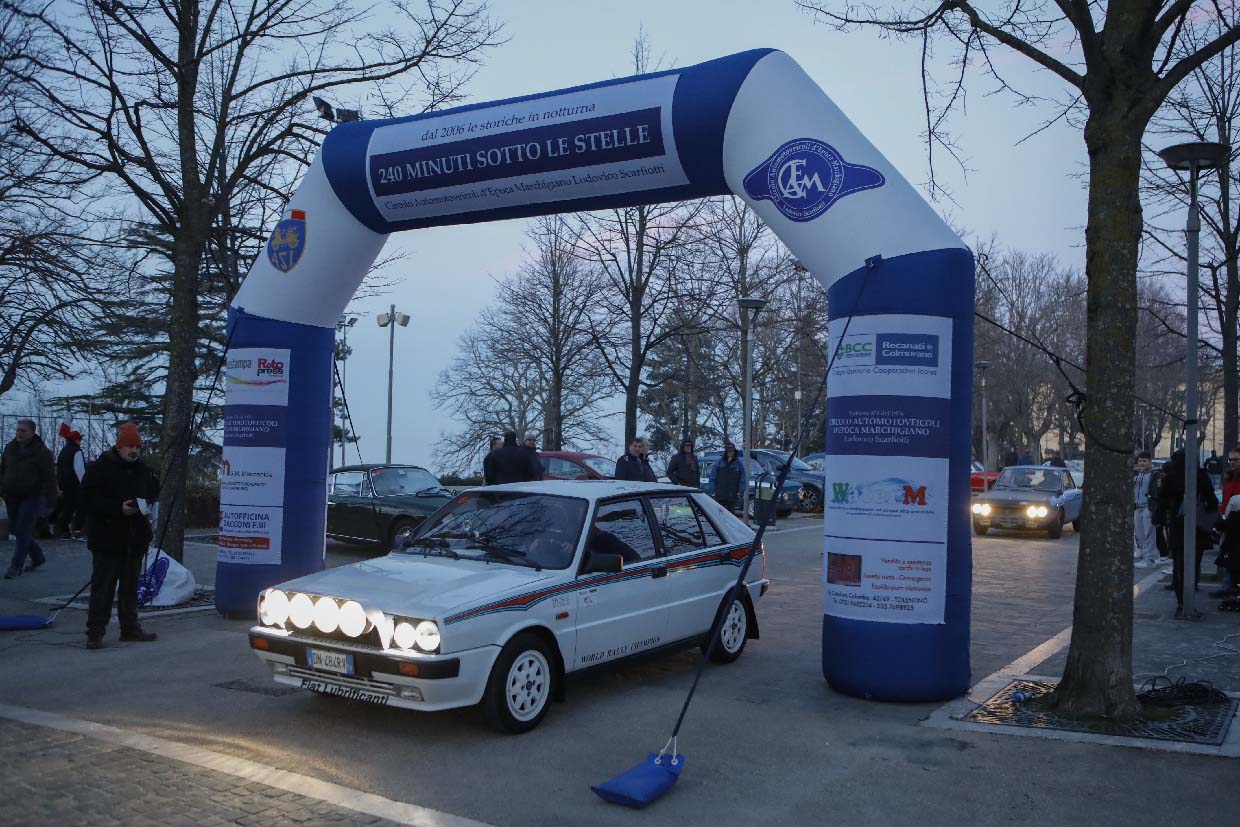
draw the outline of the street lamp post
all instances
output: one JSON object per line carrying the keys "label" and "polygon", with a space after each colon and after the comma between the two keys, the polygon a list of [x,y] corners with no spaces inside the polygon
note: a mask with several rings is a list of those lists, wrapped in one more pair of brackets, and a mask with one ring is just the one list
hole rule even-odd
{"label": "street lamp post", "polygon": [[[752,424],[752,405],[751,400],[752,388],[752,346],[749,332],[759,313],[767,302],[763,299],[743,295],[738,301],[743,346],[743,409],[742,460],[746,478],[749,474]],[[742,489],[742,517],[748,524],[749,516],[749,487],[747,483]]]}
{"label": "street lamp post", "polygon": [[341,427],[341,451],[340,466],[346,465],[347,426],[346,415],[344,403],[347,399],[347,363],[348,355],[347,336],[349,329],[358,322],[358,316],[341,316],[337,323],[336,328],[342,339],[342,350],[346,356],[341,360],[340,383],[342,398],[342,403],[340,415]]}
{"label": "street lamp post", "polygon": [[377,322],[379,326],[389,328],[389,363],[387,397],[387,417],[385,462],[390,464],[392,460],[392,430],[393,408],[394,354],[394,338],[396,326],[406,327],[410,320],[410,316],[406,314],[397,312],[394,303],[388,313],[377,315]]}
{"label": "street lamp post", "polygon": [[1198,442],[1198,266],[1200,223],[1197,195],[1199,172],[1225,165],[1231,152],[1227,144],[1199,142],[1175,145],[1162,150],[1158,153],[1171,170],[1188,171],[1190,202],[1186,225],[1187,259],[1187,355],[1185,413],[1185,488],[1183,505],[1184,521],[1183,545],[1180,563],[1181,617],[1188,619],[1201,617],[1195,608],[1197,501],[1197,472],[1200,465]]}
{"label": "street lamp post", "polygon": [[986,372],[993,364],[988,361],[980,360],[975,362],[975,367],[979,371],[982,396],[981,403],[982,430],[981,435],[983,458],[983,489],[989,488],[986,484],[986,473],[990,471],[987,419]]}

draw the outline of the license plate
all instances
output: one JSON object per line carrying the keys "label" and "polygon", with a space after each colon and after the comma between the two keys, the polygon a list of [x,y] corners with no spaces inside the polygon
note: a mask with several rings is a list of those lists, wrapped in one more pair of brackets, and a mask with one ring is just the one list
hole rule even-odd
{"label": "license plate", "polygon": [[1023,521],[1017,518],[1002,518],[996,521],[999,526],[1002,527],[1015,528],[1023,526]]}
{"label": "license plate", "polygon": [[353,656],[345,653],[307,648],[307,664],[312,669],[318,669],[350,675],[354,674],[353,661]]}

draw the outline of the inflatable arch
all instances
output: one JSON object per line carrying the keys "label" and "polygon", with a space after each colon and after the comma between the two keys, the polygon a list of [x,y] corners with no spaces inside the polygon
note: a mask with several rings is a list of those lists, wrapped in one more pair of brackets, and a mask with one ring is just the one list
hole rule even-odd
{"label": "inflatable arch", "polygon": [[334,326],[390,232],[732,194],[746,200],[829,291],[832,351],[839,354],[829,382],[824,547],[823,674],[835,689],[864,697],[911,702],[960,695],[969,686],[971,383],[974,262],[962,242],[792,59],[776,50],[753,50],[686,68],[400,119],[346,123],[333,128],[233,302],[228,360],[216,606],[227,615],[252,616],[259,589],[323,568]]}

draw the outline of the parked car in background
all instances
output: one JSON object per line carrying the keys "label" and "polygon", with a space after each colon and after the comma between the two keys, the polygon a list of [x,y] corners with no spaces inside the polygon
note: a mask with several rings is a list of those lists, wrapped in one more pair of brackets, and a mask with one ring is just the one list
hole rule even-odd
{"label": "parked car in background", "polygon": [[825,458],[826,454],[822,451],[804,456],[800,459],[812,469],[820,471],[824,470]]}
{"label": "parked car in background", "polygon": [[[789,477],[776,498],[776,515],[780,517],[786,516],[798,508],[804,489],[801,483]],[[776,475],[770,473],[756,458],[749,461],[748,484],[750,499],[750,519],[754,516],[753,502],[757,488],[759,475],[766,475],[763,481],[772,485],[776,479]],[[701,489],[710,495],[714,496],[714,488],[710,479],[712,469],[722,456],[722,451],[709,451],[699,457],[701,472]]]}
{"label": "parked car in background", "polygon": [[[563,700],[566,674],[682,646],[702,646],[718,664],[735,662],[758,631],[757,605],[768,588],[761,545],[740,591],[732,592],[755,533],[703,494],[686,488],[634,482],[602,482],[588,486],[564,481],[542,481],[476,488],[460,494],[424,523],[409,541],[384,557],[321,571],[263,590],[258,599],[258,622],[249,631],[249,643],[277,683],[377,705],[425,711],[480,705],[483,718],[499,731],[518,733],[535,729],[556,699]],[[710,641],[716,617],[723,619]],[[307,717],[302,726],[320,725]]]}
{"label": "parked car in background", "polygon": [[616,460],[588,453],[559,451],[542,451],[537,455],[544,466],[544,479],[575,480],[591,480],[614,479]]}
{"label": "parked car in background", "polygon": [[973,527],[976,534],[984,535],[991,529],[1045,530],[1051,539],[1060,538],[1065,523],[1071,523],[1074,531],[1079,532],[1081,527],[1082,493],[1069,470],[1045,466],[1009,466],[1002,471],[991,490],[974,498],[971,506]]}
{"label": "parked car in background", "polygon": [[986,472],[981,462],[973,461],[971,464],[971,489],[973,493],[977,493],[989,490],[997,479],[1000,472]]}
{"label": "parked car in background", "polygon": [[423,520],[451,499],[452,494],[427,470],[418,466],[367,464],[341,467],[330,472],[326,532],[328,537],[345,542],[381,546],[390,550],[412,536],[414,530]]}

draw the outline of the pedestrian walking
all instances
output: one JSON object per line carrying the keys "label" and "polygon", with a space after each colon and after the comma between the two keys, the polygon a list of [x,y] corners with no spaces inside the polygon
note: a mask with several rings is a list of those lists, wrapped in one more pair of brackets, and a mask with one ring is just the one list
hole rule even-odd
{"label": "pedestrian walking", "polygon": [[[1171,589],[1175,591],[1177,600],[1176,618],[1183,615],[1183,596],[1187,588],[1196,589],[1204,551],[1212,546],[1211,533],[1212,526],[1202,519],[1203,513],[1216,514],[1218,506],[1209,477],[1201,467],[1194,467],[1191,472],[1197,474],[1197,503],[1184,503],[1186,475],[1188,471],[1184,453],[1182,449],[1174,453],[1169,461],[1160,490],[1160,508],[1166,516],[1167,536],[1173,568]],[[1184,515],[1187,508],[1196,508],[1198,516],[1191,577],[1183,571],[1182,552],[1184,548]]]}
{"label": "pedestrian walking", "polygon": [[1149,452],[1142,451],[1138,455],[1133,481],[1134,507],[1134,565],[1139,568],[1152,568],[1158,564],[1158,552],[1150,504],[1151,458]]}
{"label": "pedestrian walking", "polygon": [[544,478],[545,470],[538,453],[537,445],[538,441],[538,433],[534,431],[530,431],[525,434],[524,447],[530,457],[532,465],[536,472],[535,480],[541,480]]}
{"label": "pedestrian walking", "polygon": [[483,459],[484,484],[489,486],[496,484],[494,464],[496,452],[502,447],[503,443],[501,437],[493,436],[490,441],[489,452]]}
{"label": "pedestrian walking", "polygon": [[77,515],[79,499],[80,485],[85,473],[84,455],[80,446],[81,434],[66,423],[60,425],[60,435],[64,440],[64,444],[57,458],[56,465],[56,476],[60,494],[53,522],[54,535],[58,537],[72,537],[80,528],[80,521]]}
{"label": "pedestrian walking", "polygon": [[720,460],[712,467],[710,477],[714,499],[730,511],[735,511],[738,503],[742,498],[742,493],[747,485],[747,470],[734,445],[726,444]]}
{"label": "pedestrian walking", "polygon": [[530,481],[541,479],[541,468],[534,464],[530,453],[524,446],[517,444],[517,435],[514,431],[505,432],[502,446],[492,454],[495,484],[503,484]]}
{"label": "pedestrian walking", "polygon": [[1240,593],[1240,499],[1232,500],[1240,494],[1240,448],[1234,448],[1229,451],[1225,470],[1222,475],[1222,496],[1219,507],[1222,517],[1218,526],[1221,538],[1216,564],[1223,577],[1218,590],[1211,592],[1211,597],[1231,598]]}
{"label": "pedestrian walking", "polygon": [[141,460],[141,436],[135,423],[124,423],[119,428],[115,447],[101,454],[86,473],[81,489],[82,506],[87,518],[87,545],[92,555],[92,572],[86,631],[88,649],[101,649],[115,598],[121,641],[155,641],[156,635],[141,629],[138,614],[138,583],[142,562],[153,536],[154,505],[159,493],[158,477]]}
{"label": "pedestrian walking", "polygon": [[46,563],[46,556],[34,536],[35,523],[46,514],[47,507],[55,503],[58,497],[55,469],[52,454],[36,432],[36,424],[31,419],[19,419],[16,424],[15,435],[0,454],[0,494],[4,499],[7,512],[9,531],[16,538],[16,548],[4,575],[4,579],[14,579],[23,573],[35,571]]}
{"label": "pedestrian walking", "polygon": [[634,438],[625,454],[616,461],[615,479],[637,481],[656,482],[657,478],[649,462],[649,445],[645,438],[639,436]]}
{"label": "pedestrian walking", "polygon": [[700,487],[700,467],[698,459],[694,452],[694,442],[690,438],[681,442],[680,449],[669,462],[666,470],[666,474],[672,484],[696,488]]}

